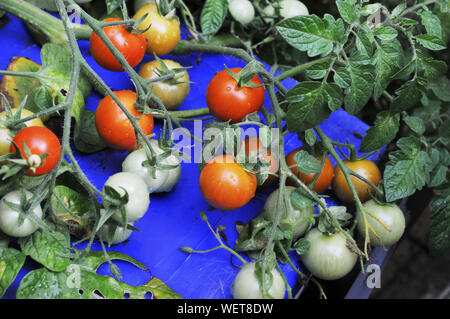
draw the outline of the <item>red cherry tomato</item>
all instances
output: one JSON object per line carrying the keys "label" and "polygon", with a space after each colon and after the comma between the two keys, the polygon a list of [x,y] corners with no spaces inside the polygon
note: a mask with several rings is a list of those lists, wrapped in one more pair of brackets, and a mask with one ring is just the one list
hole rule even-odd
{"label": "red cherry tomato", "polygon": [[[206,94],[206,98],[207,104],[212,114],[218,119],[222,121],[226,121],[230,120],[234,123],[240,121],[248,114],[259,111],[263,104],[265,96],[265,92],[263,87],[238,87],[237,82],[225,69],[224,71],[218,72],[209,83]],[[263,85],[259,78],[255,75],[252,79],[252,82],[257,85]],[[237,74],[243,69],[241,68],[232,68],[231,71]]]}
{"label": "red cherry tomato", "polygon": [[[127,30],[125,26],[121,25],[109,26],[104,28],[103,30],[114,46],[124,57],[131,67],[136,67],[142,60],[145,54],[147,42],[145,36],[141,34],[132,33]],[[115,58],[111,52],[96,33],[92,32],[90,39],[90,47],[91,53],[97,63],[104,68],[111,71],[120,72],[124,70],[120,63]],[[106,22],[121,21],[119,18],[108,18],[102,21]]]}
{"label": "red cherry tomato", "polygon": [[[126,115],[115,102],[111,96],[107,96],[100,101],[95,114],[95,121],[97,130],[100,136],[105,142],[109,146],[120,151],[128,151],[136,149],[136,137],[134,129],[131,122]],[[153,116],[150,114],[142,114],[137,111],[135,107],[136,97],[136,93],[130,90],[116,91],[114,93],[128,111],[134,116],[140,118],[137,122],[145,135],[149,135],[153,132],[154,124]]]}
{"label": "red cherry tomato", "polygon": [[[334,173],[333,170],[333,166],[330,159],[327,157],[325,161],[324,166],[318,178],[314,184],[313,189],[318,193],[322,193],[329,187],[333,180]],[[286,162],[292,171],[301,181],[307,185],[311,183],[314,180],[316,173],[308,174],[303,173],[299,171],[296,165],[294,158],[297,152],[298,152],[303,148],[297,148],[289,153],[286,158]],[[288,179],[288,185],[296,186],[295,182],[291,179]],[[322,157],[318,157],[317,159],[320,163],[322,161]]]}
{"label": "red cherry tomato", "polygon": [[[28,161],[31,167],[35,167],[35,172],[30,169],[26,174],[30,176],[38,176],[46,174],[54,168],[58,162],[61,154],[61,146],[58,137],[50,130],[44,127],[36,126],[30,126],[32,127],[27,127],[18,132],[13,139],[13,142],[18,146],[21,156]],[[28,157],[24,151],[23,142],[29,150],[31,155]],[[10,152],[16,152],[16,147],[11,143]],[[42,161],[39,156],[43,154],[49,154]]]}
{"label": "red cherry tomato", "polygon": [[235,161],[234,157],[227,155],[219,155],[211,160],[202,170],[200,175],[199,184],[201,192],[205,200],[213,207],[223,210],[233,210],[243,206],[249,202],[254,197],[257,186],[257,181],[256,176],[247,172]]}

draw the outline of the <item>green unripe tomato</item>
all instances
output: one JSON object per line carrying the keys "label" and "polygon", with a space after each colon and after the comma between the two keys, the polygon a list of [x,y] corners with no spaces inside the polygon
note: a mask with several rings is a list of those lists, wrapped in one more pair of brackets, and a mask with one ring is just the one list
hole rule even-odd
{"label": "green unripe tomato", "polygon": [[289,18],[301,15],[309,15],[309,13],[308,9],[301,1],[293,0],[284,0],[280,2],[280,15],[284,18]]}
{"label": "green unripe tomato", "polygon": [[245,25],[251,22],[254,18],[255,14],[255,10],[251,2],[247,0],[232,0],[229,4],[229,8],[230,13],[235,20],[244,25]]}
{"label": "green unripe tomato", "polygon": [[[251,262],[243,266],[235,278],[232,285],[232,294],[235,299],[263,299],[260,289],[259,283],[254,274],[255,272],[255,262]],[[285,291],[286,289],[285,284],[281,276],[277,270],[273,269],[271,273],[273,277],[272,285],[267,292],[275,299],[283,299],[285,295]]]}
{"label": "green unripe tomato", "polygon": [[309,241],[310,247],[307,253],[301,256],[301,259],[306,268],[315,276],[324,280],[336,280],[341,278],[348,274],[352,270],[356,263],[357,259],[357,255],[351,251],[346,245],[346,237],[341,233],[336,233],[332,235],[322,234],[316,227],[306,234],[305,239]]}
{"label": "green unripe tomato", "polygon": [[[308,228],[310,223],[310,217],[314,215],[315,209],[313,206],[305,209],[301,211],[294,208],[290,200],[291,193],[297,188],[290,186],[286,186],[286,192],[289,199],[289,204],[286,211],[282,214],[281,221],[287,222],[293,226],[293,239],[295,240],[304,234]],[[269,221],[274,221],[275,219],[277,210],[276,210],[279,188],[269,195],[265,203],[263,211],[261,213],[263,218]]]}
{"label": "green unripe tomato", "polygon": [[[3,233],[12,237],[25,237],[30,235],[36,231],[39,227],[30,217],[26,217],[21,225],[19,225],[19,213],[8,206],[5,202],[9,202],[15,204],[20,204],[21,195],[19,190],[15,190],[8,193],[4,196],[0,202],[0,229]],[[43,216],[43,212],[40,206],[38,204],[33,210],[30,214],[34,214],[37,218],[41,219]],[[30,191],[25,191],[26,200],[30,200],[33,196],[33,195]]]}
{"label": "green unripe tomato", "polygon": [[[399,241],[403,234],[405,229],[405,218],[403,212],[397,205],[393,204],[380,205],[373,200],[369,200],[362,205],[371,214],[365,214],[368,224],[376,231],[377,237],[373,232],[369,230],[370,241],[372,246],[389,246],[394,244]],[[358,233],[365,238],[365,227],[363,215],[359,209],[357,209],[356,216]],[[381,221],[389,230],[384,227],[379,221]]]}

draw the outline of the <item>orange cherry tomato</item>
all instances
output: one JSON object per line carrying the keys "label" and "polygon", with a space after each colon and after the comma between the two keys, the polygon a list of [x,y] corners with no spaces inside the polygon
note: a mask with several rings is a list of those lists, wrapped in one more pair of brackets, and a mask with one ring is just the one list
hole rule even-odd
{"label": "orange cherry tomato", "polygon": [[[377,186],[381,179],[381,172],[375,163],[369,160],[359,160],[355,161],[344,161],[344,164],[350,169],[363,177]],[[336,166],[334,170],[335,177],[333,181],[332,188],[337,197],[344,202],[351,203],[355,201],[355,200],[342,171],[340,167]],[[354,176],[351,176],[350,178],[356,189],[357,194],[362,203],[372,198],[367,191],[369,190],[373,195],[376,191],[370,185]]]}
{"label": "orange cherry tomato", "polygon": [[[318,178],[314,184],[313,189],[318,193],[323,193],[329,187],[332,182],[333,178],[333,166],[330,159],[327,157],[325,161],[324,166]],[[288,165],[293,173],[304,183],[308,185],[315,179],[316,173],[308,174],[303,173],[298,170],[294,157],[302,149],[301,147],[292,151],[287,155],[286,160],[287,165]],[[296,186],[296,183],[292,179],[288,179],[287,182],[289,185]],[[317,159],[320,163],[323,158],[319,157]]]}
{"label": "orange cherry tomato", "polygon": [[201,172],[199,182],[200,190],[205,200],[213,207],[223,210],[233,210],[241,207],[248,203],[255,195],[257,184],[257,180],[256,176],[247,172],[236,162],[234,157],[227,155],[219,155],[206,164]]}
{"label": "orange cherry tomato", "polygon": [[[95,122],[97,130],[100,136],[105,142],[109,146],[120,151],[128,151],[136,149],[136,137],[134,129],[131,122],[126,115],[115,102],[111,96],[107,96],[100,101],[95,114]],[[130,90],[116,91],[114,93],[131,115],[141,118],[137,122],[144,134],[148,136],[153,132],[154,124],[154,120],[152,114],[142,114],[137,111],[135,107],[136,97],[136,93]]]}
{"label": "orange cherry tomato", "polygon": [[[31,170],[31,169],[27,171],[26,175],[31,176],[40,176],[49,173],[57,164],[59,160],[61,152],[61,147],[59,139],[52,131],[45,127],[39,126],[30,126],[21,130],[13,137],[13,142],[18,146],[21,156],[29,162],[30,167],[35,167],[35,171]],[[27,156],[23,146],[24,142],[30,152],[30,157]],[[12,142],[9,150],[12,153],[16,152],[16,148]],[[43,160],[39,157],[44,154],[48,154]]]}
{"label": "orange cherry tomato", "polygon": [[[127,30],[125,26],[121,25],[109,26],[104,28],[103,30],[116,49],[122,54],[131,67],[136,67],[142,60],[146,51],[147,42],[145,36],[141,34],[132,33]],[[92,32],[90,39],[90,48],[92,56],[99,65],[108,70],[118,72],[125,71],[121,64],[117,61],[111,52],[96,33]],[[121,21],[121,18],[108,18],[102,21],[106,22]]]}
{"label": "orange cherry tomato", "polygon": [[255,152],[259,152],[258,158],[262,158],[264,160],[269,163],[268,172],[269,174],[262,186],[265,187],[273,183],[277,178],[276,174],[278,173],[279,168],[279,164],[278,160],[275,156],[271,154],[271,150],[265,149],[260,140],[258,136],[253,136],[251,137],[247,137],[244,141],[245,152],[247,156],[251,153]]}
{"label": "orange cherry tomato", "polygon": [[[230,120],[233,124],[240,121],[248,114],[259,111],[264,102],[265,95],[265,91],[263,87],[238,87],[237,82],[226,70],[224,70],[217,73],[210,82],[207,88],[206,97],[207,104],[212,114],[218,119],[222,121],[226,121]],[[252,78],[252,82],[257,85],[262,85],[261,81],[256,75]],[[241,68],[232,68],[231,71],[237,74],[243,69]]]}

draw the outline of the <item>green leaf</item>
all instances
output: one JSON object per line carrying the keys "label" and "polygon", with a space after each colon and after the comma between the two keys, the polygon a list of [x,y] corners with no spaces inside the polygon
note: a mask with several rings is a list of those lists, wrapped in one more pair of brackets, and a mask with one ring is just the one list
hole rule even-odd
{"label": "green leaf", "polygon": [[122,282],[118,281],[114,278],[109,276],[102,276],[78,266],[79,265],[70,265],[66,271],[56,273],[43,268],[29,272],[22,280],[17,292],[17,299],[95,299],[99,298],[116,299],[144,299],[148,293],[152,293],[152,298],[157,299],[179,299],[182,297],[157,278],[153,278],[144,285],[134,287]]}
{"label": "green leaf", "polygon": [[444,77],[440,77],[428,82],[428,86],[439,99],[446,102],[450,102],[450,90],[448,89],[450,86],[450,81],[448,78]]}
{"label": "green leaf", "polygon": [[296,210],[303,211],[307,208],[313,207],[315,206],[315,202],[308,197],[305,191],[301,188],[298,188],[292,192],[290,196],[290,200],[292,205]]}
{"label": "green leaf", "polygon": [[414,132],[419,135],[423,135],[425,131],[425,125],[423,121],[420,117],[414,116],[405,116],[403,119],[410,129]]}
{"label": "green leaf", "polygon": [[70,263],[70,237],[68,231],[39,229],[30,236],[20,239],[19,242],[22,252],[36,261],[40,263],[50,270],[57,272],[65,270]]}
{"label": "green leaf", "polygon": [[345,92],[344,105],[346,110],[351,114],[356,114],[360,112],[371,98],[374,85],[374,78],[372,74],[373,67],[369,65],[355,65],[350,63],[347,69],[349,79],[351,79],[351,83]]}
{"label": "green leaf", "polygon": [[107,14],[110,14],[115,10],[121,6],[124,1],[125,0],[105,0],[106,5],[107,9]]}
{"label": "green leaf", "polygon": [[88,153],[94,153],[104,149],[106,145],[103,140],[99,135],[95,125],[95,112],[83,109],[80,115],[80,122],[75,123],[74,134],[74,144],[76,149],[81,152]]}
{"label": "green leaf", "polygon": [[0,297],[2,297],[5,293],[8,288],[13,282],[17,276],[25,261],[26,257],[22,252],[13,248],[2,247],[0,250]]}
{"label": "green leaf", "polygon": [[[72,189],[63,185],[57,185],[55,188],[50,201],[50,208],[53,214],[58,221],[66,224],[74,235],[81,237],[91,231],[94,223],[94,208],[88,198],[84,196]],[[74,228],[71,227],[74,222],[78,226]]]}
{"label": "green leaf", "polygon": [[354,23],[359,17],[354,4],[350,3],[350,1],[343,0],[339,0],[335,2],[337,6],[340,14],[344,21],[350,24]]}
{"label": "green leaf", "polygon": [[281,21],[276,28],[281,35],[290,45],[299,50],[306,52],[311,57],[322,55],[327,55],[331,53],[335,45],[339,43],[345,31],[343,30],[342,20],[335,21],[328,18],[321,19],[315,15],[310,15],[308,16],[298,16]]}
{"label": "green leaf", "polygon": [[446,46],[445,42],[441,39],[439,37],[427,34],[423,34],[415,36],[415,38],[421,45],[430,50],[437,51],[442,50],[446,48]]}
{"label": "green leaf", "polygon": [[425,151],[421,150],[421,143],[418,138],[411,136],[402,138],[397,143],[399,150],[389,153],[389,160],[386,165],[383,178],[385,184],[386,200],[390,202],[413,195],[416,190],[420,190],[429,181],[431,166],[431,160],[429,156]]}
{"label": "green leaf", "polygon": [[398,35],[398,33],[394,28],[390,27],[385,27],[383,26],[378,28],[373,31],[374,36],[378,37],[380,40],[385,41],[390,41],[396,39]]}
{"label": "green leaf", "polygon": [[428,245],[431,255],[436,256],[440,255],[446,252],[450,249],[450,186],[447,182],[446,186],[439,189],[434,190],[435,194],[429,206],[432,213],[431,218],[430,233],[429,231]]}
{"label": "green leaf", "polygon": [[393,79],[394,74],[400,69],[400,60],[403,53],[402,47],[399,41],[394,40],[392,41],[384,41],[378,46],[372,59],[372,62],[375,66],[375,71],[376,77],[374,89],[374,99],[379,99],[383,92],[387,88],[389,84]]}
{"label": "green leaf", "polygon": [[107,257],[103,251],[91,251],[80,261],[80,266],[83,266],[91,271],[95,271],[104,263],[110,260],[119,260],[126,261],[143,270],[149,271],[147,267],[143,264],[135,259],[123,253],[113,251],[109,251]]}
{"label": "green leaf", "polygon": [[228,9],[228,2],[225,0],[206,0],[201,13],[200,23],[202,31],[205,35],[207,39],[210,39],[213,35],[217,33],[221,27],[227,15]]}
{"label": "green leaf", "polygon": [[[339,87],[335,84],[315,82],[302,82],[289,91],[286,98],[294,103],[290,104],[288,108],[287,124],[290,131],[293,132],[300,132],[314,127],[330,116],[330,110],[335,110],[338,105],[342,103],[342,93]],[[299,102],[294,102],[300,100]]]}
{"label": "green leaf", "polygon": [[394,112],[399,112],[408,110],[419,102],[422,95],[422,88],[416,80],[412,80],[405,83],[396,91],[396,95],[393,102],[392,101],[391,110]]}
{"label": "green leaf", "polygon": [[440,60],[436,60],[432,58],[424,56],[425,55],[419,55],[419,65],[420,69],[424,72],[424,76],[427,78],[434,79],[441,77],[447,72],[448,67],[446,62]]}
{"label": "green leaf", "polygon": [[298,255],[303,255],[307,253],[309,251],[310,247],[310,243],[307,239],[303,238],[298,239],[293,246],[294,249]]}
{"label": "green leaf", "polygon": [[399,129],[400,114],[392,114],[388,111],[385,111],[378,114],[374,126],[368,129],[366,135],[363,140],[360,147],[360,152],[365,153],[377,150],[383,146],[391,142],[396,136]]}
{"label": "green leaf", "polygon": [[321,170],[321,164],[315,157],[311,155],[307,152],[303,150],[301,150],[295,154],[294,161],[296,162],[298,169],[302,172],[306,174],[310,174],[317,173]]}
{"label": "green leaf", "polygon": [[434,14],[430,11],[429,10],[425,10],[421,12],[419,12],[419,16],[421,17],[422,24],[423,24],[426,30],[429,35],[438,37],[438,38],[442,39],[442,31],[441,22],[438,16]]}

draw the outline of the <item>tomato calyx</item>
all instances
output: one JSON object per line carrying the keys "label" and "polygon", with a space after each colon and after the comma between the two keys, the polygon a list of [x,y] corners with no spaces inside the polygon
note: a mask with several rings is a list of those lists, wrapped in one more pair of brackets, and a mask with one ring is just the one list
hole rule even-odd
{"label": "tomato calyx", "polygon": [[[121,216],[121,220],[123,225],[128,225],[128,220],[127,215],[125,210],[125,206],[129,201],[129,195],[126,189],[122,187],[120,187],[124,192],[123,196],[115,189],[112,187],[104,184],[103,192],[105,196],[103,198],[104,201],[107,202],[108,208],[102,217],[105,223],[112,215],[117,213]],[[97,226],[101,227],[102,225]],[[105,202],[104,205],[105,207]]]}
{"label": "tomato calyx", "polygon": [[246,87],[253,88],[263,87],[264,85],[260,85],[256,84],[251,80],[255,77],[254,76],[258,74],[258,70],[260,69],[260,63],[255,60],[254,60],[249,63],[242,69],[241,69],[239,73],[236,73],[231,70],[225,65],[224,66],[224,70],[237,82],[237,86],[240,88]]}
{"label": "tomato calyx", "polygon": [[183,72],[188,70],[192,68],[191,66],[187,67],[175,68],[170,69],[165,62],[161,59],[155,54],[154,55],[155,59],[157,60],[161,68],[157,68],[153,71],[158,75],[158,77],[162,79],[150,79],[151,82],[160,81],[161,81],[174,85],[186,83],[192,83],[194,82],[188,81],[180,81],[179,79],[183,78]]}
{"label": "tomato calyx", "polygon": [[11,141],[11,145],[12,144],[17,152],[10,153],[2,156],[0,156],[0,161],[5,160],[8,162],[1,166],[0,173],[4,180],[12,176],[30,171],[34,174],[36,173],[36,169],[45,165],[45,159],[50,155],[47,153],[39,154],[32,154],[29,148],[23,140],[22,145],[24,154],[21,153],[19,148],[15,141]]}

